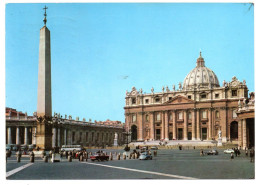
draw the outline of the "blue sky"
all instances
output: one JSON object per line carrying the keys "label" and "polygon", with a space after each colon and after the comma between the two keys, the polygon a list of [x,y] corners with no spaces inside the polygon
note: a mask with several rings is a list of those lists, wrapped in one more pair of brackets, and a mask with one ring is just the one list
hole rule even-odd
{"label": "blue sky", "polygon": [[138,89],[142,88],[144,92],[150,93],[150,89],[154,86],[155,92],[161,91],[162,87],[167,85],[171,87],[183,81],[185,77],[196,65],[196,60],[201,49],[207,67],[213,70],[218,77],[221,86],[223,80],[230,81],[234,75],[241,81],[246,80],[250,92],[255,90],[254,83],[254,8],[248,11],[249,4],[239,3],[210,3],[206,4],[200,3],[187,4],[181,3],[139,3],[127,4],[99,3],[63,4],[59,3],[49,4],[25,4],[6,4],[6,11],[5,69],[6,81],[6,106],[25,112],[31,115],[37,108],[38,57],[39,53],[39,31],[43,24],[43,6],[48,6],[47,26],[51,32],[52,87],[52,109],[56,112],[82,118],[97,120],[104,120],[108,119],[124,121],[125,92],[134,86]]}

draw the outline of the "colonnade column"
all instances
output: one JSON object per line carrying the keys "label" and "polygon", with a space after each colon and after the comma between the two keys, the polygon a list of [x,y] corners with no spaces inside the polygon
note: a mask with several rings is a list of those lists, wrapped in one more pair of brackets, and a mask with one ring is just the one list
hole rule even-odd
{"label": "colonnade column", "polygon": [[168,114],[169,114],[167,110],[165,113],[165,140],[168,141],[169,139],[169,125],[168,120],[169,122]]}
{"label": "colonnade column", "polygon": [[55,147],[56,145],[56,129],[55,126],[52,130],[52,135],[53,133],[52,138],[52,147]]}
{"label": "colonnade column", "polygon": [[200,111],[201,110],[197,109],[197,118],[196,116],[197,120],[196,118],[197,126],[197,140],[201,140],[200,131]]}
{"label": "colonnade column", "polygon": [[165,113],[163,110],[162,115],[162,128],[161,126],[162,130],[161,135],[161,139],[164,139],[165,137]]}
{"label": "colonnade column", "polygon": [[16,144],[20,145],[20,128],[18,126],[16,129]]}
{"label": "colonnade column", "polygon": [[212,138],[212,111],[210,107],[209,109],[209,123],[208,128],[209,132],[208,136],[208,140],[211,140]]}
{"label": "colonnade column", "polygon": [[60,147],[60,128],[58,128],[58,147]]}
{"label": "colonnade column", "polygon": [[187,135],[187,110],[184,110],[184,140],[188,140]]}
{"label": "colonnade column", "polygon": [[11,130],[11,127],[8,127],[7,129],[8,143],[8,144],[12,144]]}
{"label": "colonnade column", "polygon": [[172,132],[173,134],[173,138],[171,139],[176,140],[177,136],[176,138],[176,121],[175,110],[173,110],[172,113],[172,117],[173,125],[172,130],[173,128]]}
{"label": "colonnade column", "polygon": [[24,144],[28,145],[28,129],[29,128],[25,127],[24,134]]}
{"label": "colonnade column", "polygon": [[196,135],[195,128],[195,122],[196,124],[195,118],[196,120],[195,114],[195,110],[193,110],[192,113],[192,140],[196,140],[195,133]]}
{"label": "colonnade column", "polygon": [[246,119],[243,119],[242,121],[242,125],[243,139],[243,148],[247,147],[247,134],[246,123]]}
{"label": "colonnade column", "polygon": [[67,145],[67,131],[65,127],[64,132],[64,145]]}
{"label": "colonnade column", "polygon": [[151,130],[150,131],[151,135],[150,136],[150,140],[154,140],[154,112],[151,112],[150,115],[151,120],[150,124],[152,124],[150,126]]}
{"label": "colonnade column", "polygon": [[239,141],[238,145],[241,146],[242,146],[243,142],[242,137],[243,139],[242,134],[242,127],[243,121],[241,120],[239,120],[238,125],[238,143]]}

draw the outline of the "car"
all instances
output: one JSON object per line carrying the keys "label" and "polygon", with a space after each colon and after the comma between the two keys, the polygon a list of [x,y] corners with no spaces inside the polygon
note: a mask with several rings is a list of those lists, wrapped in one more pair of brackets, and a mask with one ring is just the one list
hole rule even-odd
{"label": "car", "polygon": [[232,149],[227,149],[223,151],[225,152],[223,153],[227,154],[234,153],[234,150]]}
{"label": "car", "polygon": [[216,150],[211,150],[207,152],[204,152],[208,155],[218,155],[218,151]]}
{"label": "car", "polygon": [[106,161],[104,160],[108,161],[109,160],[109,156],[107,155],[105,155],[105,153],[101,151],[98,151],[97,154],[90,156],[91,161],[96,161],[94,160],[101,161]]}
{"label": "car", "polygon": [[139,156],[139,160],[148,160],[148,159],[152,160],[152,156],[147,153],[149,152],[145,152],[141,153],[141,155]]}
{"label": "car", "polygon": [[153,146],[152,145],[151,150],[158,150],[158,147],[157,146]]}

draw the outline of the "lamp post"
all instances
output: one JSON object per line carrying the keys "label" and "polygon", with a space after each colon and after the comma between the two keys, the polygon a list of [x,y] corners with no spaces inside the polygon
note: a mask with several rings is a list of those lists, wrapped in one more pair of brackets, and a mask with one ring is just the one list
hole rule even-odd
{"label": "lamp post", "polygon": [[128,138],[131,134],[131,130],[130,132],[128,131],[122,133],[125,134],[126,138],[126,147],[124,149],[125,151],[129,151],[130,149],[130,147],[128,147],[128,143],[129,145],[128,141],[129,143]]}

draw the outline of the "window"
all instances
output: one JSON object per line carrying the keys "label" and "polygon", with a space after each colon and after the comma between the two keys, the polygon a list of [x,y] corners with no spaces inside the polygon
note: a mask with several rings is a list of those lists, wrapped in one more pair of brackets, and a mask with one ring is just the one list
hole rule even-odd
{"label": "window", "polygon": [[172,126],[172,124],[169,124],[169,126]]}
{"label": "window", "polygon": [[206,122],[201,123],[204,125],[206,125]]}
{"label": "window", "polygon": [[156,126],[160,126],[160,122],[159,124],[156,124]]}
{"label": "window", "polygon": [[104,141],[104,133],[102,133],[101,141]]}
{"label": "window", "polygon": [[75,132],[72,132],[72,142],[75,142]]}
{"label": "window", "polygon": [[179,112],[178,115],[178,119],[181,120],[183,119],[183,115],[182,112]]}
{"label": "window", "polygon": [[204,99],[206,98],[206,94],[201,94],[201,98]]}
{"label": "window", "polygon": [[188,123],[188,126],[192,126],[192,123]]}
{"label": "window", "polygon": [[216,111],[215,113],[215,117],[217,120],[220,116],[219,111]]}
{"label": "window", "polygon": [[145,103],[148,104],[149,104],[149,99],[145,99]]}
{"label": "window", "polygon": [[136,104],[136,98],[132,98],[132,104]]}
{"label": "window", "polygon": [[191,95],[190,96],[189,94],[188,99],[191,99]]}
{"label": "window", "polygon": [[133,115],[132,118],[132,122],[136,122],[136,115]]}
{"label": "window", "polygon": [[232,96],[237,96],[237,90],[232,90]]}
{"label": "window", "polygon": [[172,97],[169,97],[169,100],[172,100]]}
{"label": "window", "polygon": [[156,97],[155,100],[156,103],[160,102],[160,98],[158,97]]}
{"label": "window", "polygon": [[205,110],[203,111],[202,112],[202,119],[206,119],[207,117],[207,111]]}
{"label": "window", "polygon": [[172,114],[169,114],[169,120],[172,121]]}
{"label": "window", "polygon": [[192,113],[190,111],[188,114],[188,120],[192,120]]}
{"label": "window", "polygon": [[219,94],[215,94],[215,97],[216,99],[219,98]]}
{"label": "window", "polygon": [[235,118],[237,118],[236,109],[233,109],[232,117]]}
{"label": "window", "polygon": [[160,113],[157,113],[156,116],[156,121],[160,121],[161,120]]}
{"label": "window", "polygon": [[148,123],[149,119],[149,117],[148,113],[145,117],[145,119]]}
{"label": "window", "polygon": [[108,141],[108,133],[106,133],[106,141]]}

